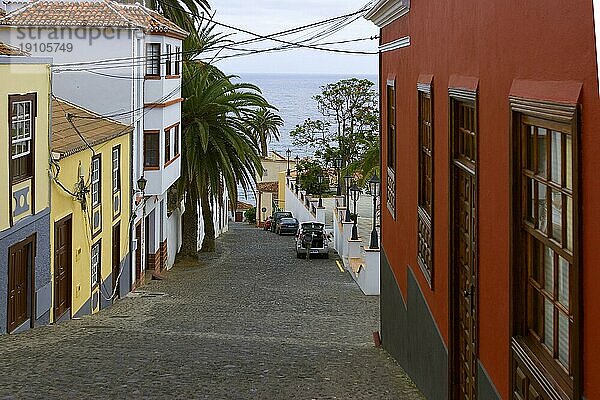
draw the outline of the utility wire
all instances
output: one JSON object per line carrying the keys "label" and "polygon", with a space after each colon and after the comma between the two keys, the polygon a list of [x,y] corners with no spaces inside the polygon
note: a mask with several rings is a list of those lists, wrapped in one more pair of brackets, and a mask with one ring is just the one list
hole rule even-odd
{"label": "utility wire", "polygon": [[[266,40],[278,42],[293,47],[300,47],[323,51],[350,54],[379,54],[376,52],[370,52],[323,48],[313,45],[279,39],[274,36],[279,36],[286,35],[327,23],[359,14],[364,13],[364,8],[356,12],[295,28],[267,35],[261,35],[253,32],[216,21],[213,19],[207,20],[214,24],[244,33],[256,37],[253,39],[249,39],[234,43],[227,44],[207,50],[212,51],[229,47],[233,45],[245,44],[253,42]],[[88,65],[91,66],[97,66],[103,64],[113,64],[112,67],[127,66],[131,66],[131,63],[123,64],[124,61],[134,61],[136,60],[145,61],[147,56],[139,56],[137,57],[128,57],[81,62],[69,63],[52,64],[52,67],[59,70],[63,67]],[[201,19],[206,19],[203,15],[196,14],[183,10],[186,13]],[[178,54],[196,53],[202,49],[193,49],[187,51],[181,52]],[[159,58],[167,58],[176,53],[169,53],[167,54],[161,54]]]}

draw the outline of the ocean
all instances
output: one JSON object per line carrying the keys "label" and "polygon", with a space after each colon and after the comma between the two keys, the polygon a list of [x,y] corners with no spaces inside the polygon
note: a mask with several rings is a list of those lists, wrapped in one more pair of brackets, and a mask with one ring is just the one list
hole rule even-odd
{"label": "ocean", "polygon": [[[356,77],[362,79],[370,79],[376,86],[377,82],[377,75],[335,75],[283,74],[272,73],[268,74],[239,74],[239,81],[253,84],[259,87],[267,100],[279,110],[278,112],[284,121],[284,125],[280,130],[280,141],[269,143],[269,150],[274,150],[283,155],[288,148],[292,151],[291,157],[312,155],[312,149],[297,147],[293,145],[290,133],[295,127],[309,118],[315,120],[323,117],[318,110],[313,96],[321,92],[321,86],[341,80]],[[244,194],[240,189],[239,199],[256,205],[253,193]]]}

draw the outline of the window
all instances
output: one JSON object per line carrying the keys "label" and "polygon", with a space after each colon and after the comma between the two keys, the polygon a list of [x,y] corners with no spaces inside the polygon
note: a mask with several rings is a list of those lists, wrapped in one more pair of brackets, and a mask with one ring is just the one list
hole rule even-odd
{"label": "window", "polygon": [[155,76],[160,76],[160,44],[156,43],[150,43],[146,45],[146,75]]}
{"label": "window", "polygon": [[387,180],[386,184],[387,206],[392,215],[395,216],[395,206],[396,190],[395,186],[396,160],[396,104],[395,81],[388,81],[387,84],[387,140]]}
{"label": "window", "polygon": [[166,60],[165,64],[166,70],[166,76],[168,76],[172,75],[172,69],[173,57],[171,47],[171,45],[167,44],[166,47]]}
{"label": "window", "polygon": [[120,188],[120,179],[121,181],[120,172],[120,147],[118,146],[112,149],[112,181],[113,193],[119,192]]}
{"label": "window", "polygon": [[181,54],[180,47],[175,47],[175,66],[174,71],[175,69],[174,75],[180,75],[181,63]]}
{"label": "window", "polygon": [[35,127],[36,107],[37,103],[36,94],[9,96],[9,112],[10,140],[11,176],[13,183],[27,179],[33,176],[33,167],[34,161],[33,156],[34,146],[33,138]]}
{"label": "window", "polygon": [[144,131],[144,168],[155,169],[159,168],[159,131]]}
{"label": "window", "polygon": [[101,162],[100,155],[97,155],[92,158],[91,184],[91,191],[92,207],[99,205],[101,200]]}
{"label": "window", "polygon": [[100,244],[102,243],[98,242],[92,245],[91,252],[91,286],[92,288],[99,284],[100,280],[101,250]]}
{"label": "window", "polygon": [[164,145],[165,143],[164,153],[165,161],[164,159],[165,164],[170,161],[171,157],[170,144],[171,128],[165,130],[165,138]]}
{"label": "window", "polygon": [[179,125],[176,125],[174,128],[174,150],[175,156],[179,155],[180,153],[180,132]]}
{"label": "window", "polygon": [[514,127],[514,136],[519,143],[517,172],[512,176],[519,181],[514,185],[518,198],[514,213],[519,228],[514,240],[517,251],[513,264],[515,278],[523,282],[513,295],[516,303],[513,310],[517,318],[517,331],[513,333],[536,357],[538,366],[562,388],[570,398],[573,394],[573,377],[578,358],[576,329],[578,321],[577,309],[579,288],[578,258],[576,248],[576,231],[577,209],[575,205],[576,183],[575,167],[577,160],[575,143],[577,134],[576,124],[571,120],[563,120],[540,112],[533,116],[518,113]]}
{"label": "window", "polygon": [[417,223],[418,229],[418,244],[417,259],[418,263],[430,285],[432,284],[433,264],[432,256],[433,252],[432,248],[433,244],[432,229],[433,225],[432,221],[433,215],[433,135],[431,85],[422,86],[422,90],[418,90],[418,125],[419,145],[418,172],[418,219]]}

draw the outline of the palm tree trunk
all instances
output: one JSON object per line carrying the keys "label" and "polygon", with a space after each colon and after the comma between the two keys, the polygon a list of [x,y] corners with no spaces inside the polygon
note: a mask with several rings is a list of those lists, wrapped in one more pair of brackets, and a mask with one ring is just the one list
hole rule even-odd
{"label": "palm tree trunk", "polygon": [[267,139],[264,130],[262,130],[260,134],[260,140],[262,156],[266,158],[268,156]]}
{"label": "palm tree trunk", "polygon": [[208,188],[204,187],[199,191],[202,208],[202,214],[204,225],[204,231],[205,233],[200,252],[213,252],[216,250],[215,237],[215,231],[211,204],[208,191]]}
{"label": "palm tree trunk", "polygon": [[185,211],[182,217],[182,245],[179,254],[183,257],[190,257],[197,258],[198,254],[198,199],[196,185],[192,184],[188,186],[185,204]]}

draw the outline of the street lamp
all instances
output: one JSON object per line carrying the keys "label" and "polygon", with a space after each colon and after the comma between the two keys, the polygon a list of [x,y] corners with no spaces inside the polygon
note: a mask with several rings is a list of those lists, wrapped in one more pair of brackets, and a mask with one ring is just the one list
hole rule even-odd
{"label": "street lamp", "polygon": [[324,176],[321,174],[319,174],[317,178],[318,179],[319,189],[318,187],[319,193],[319,198],[318,207],[321,208],[323,207],[322,196],[322,185],[324,181]]}
{"label": "street lamp", "polygon": [[291,176],[290,165],[290,158],[291,152],[289,148],[286,150],[287,158],[287,172],[286,176],[289,177]]}
{"label": "street lamp", "polygon": [[298,193],[299,175],[298,167],[299,167],[299,158],[298,154],[295,158],[295,167],[296,171],[295,184],[295,190],[296,196]]}
{"label": "street lamp", "polygon": [[138,188],[142,194],[142,195],[144,194],[147,183],[147,181],[144,177],[143,175],[138,179],[137,184]]}
{"label": "street lamp", "polygon": [[341,195],[341,175],[340,177],[342,163],[342,159],[337,157],[334,161],[336,170],[337,182],[337,188],[336,195],[339,196]]}
{"label": "street lamp", "polygon": [[369,249],[378,249],[379,247],[378,235],[376,229],[376,220],[377,198],[379,193],[380,181],[375,173],[372,178],[368,181],[370,191],[373,198],[373,228],[372,228],[370,244]]}
{"label": "street lamp", "polygon": [[345,191],[345,203],[346,209],[345,222],[350,222],[351,220],[349,205],[350,186],[351,184],[352,176],[348,175],[344,175]]}
{"label": "street lamp", "polygon": [[357,204],[356,204],[360,196],[361,191],[359,187],[355,184],[354,183],[350,189],[350,191],[351,197],[354,203],[354,218],[352,230],[352,235],[351,240],[358,240],[357,221]]}

